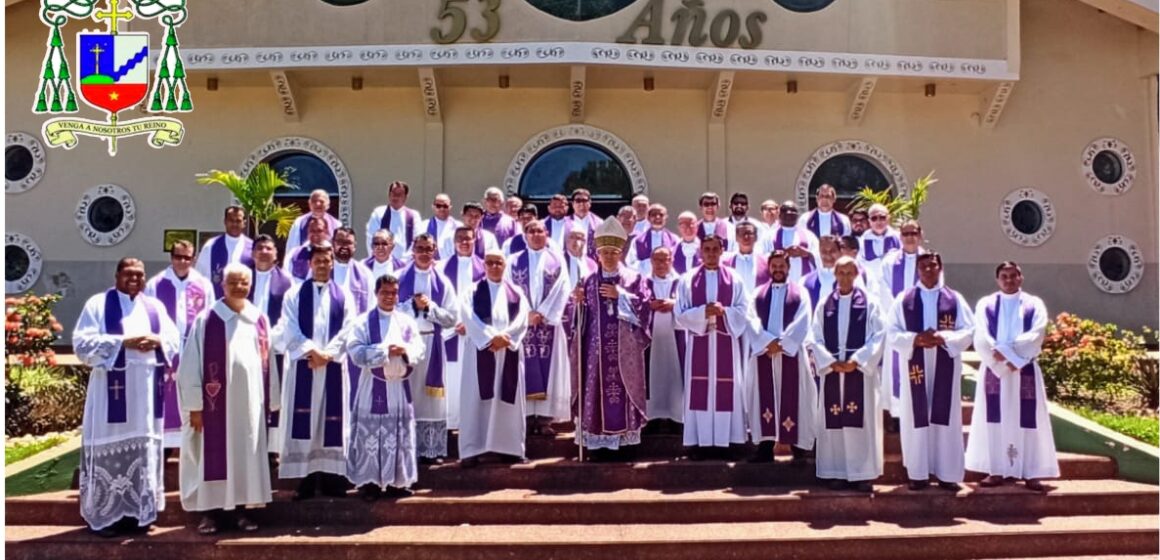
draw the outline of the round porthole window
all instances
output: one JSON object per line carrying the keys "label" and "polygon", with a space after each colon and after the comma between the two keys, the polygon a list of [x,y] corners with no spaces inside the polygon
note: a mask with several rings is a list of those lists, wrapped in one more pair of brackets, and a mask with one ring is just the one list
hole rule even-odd
{"label": "round porthole window", "polygon": [[1143,256],[1135,242],[1122,236],[1112,235],[1102,239],[1093,247],[1088,260],[1089,275],[1094,283],[1103,291],[1109,293],[1125,293],[1135,288],[1143,276]]}
{"label": "round porthole window", "polygon": [[46,163],[44,147],[36,137],[20,132],[15,132],[7,135],[6,152],[6,193],[11,194],[22,193],[36,186],[43,177]]}
{"label": "round porthole window", "polygon": [[75,219],[82,236],[91,244],[97,246],[110,246],[118,244],[126,238],[135,224],[135,206],[131,195],[122,187],[115,185],[100,185],[85,192],[78,203],[75,215]]}
{"label": "round porthole window", "polygon": [[1088,145],[1083,152],[1082,163],[1082,172],[1090,187],[1098,193],[1109,195],[1119,195],[1131,189],[1137,173],[1135,158],[1128,146],[1114,138],[1101,138]]}
{"label": "round porthole window", "polygon": [[1051,201],[1044,193],[1032,188],[1021,188],[1010,193],[1004,200],[1000,208],[1000,219],[1003,230],[1010,240],[1019,245],[1030,247],[1041,245],[1052,235],[1056,222],[1056,215]]}
{"label": "round porthole window", "polygon": [[38,246],[28,237],[19,233],[6,233],[5,262],[6,293],[20,293],[29,290],[39,279],[42,268],[42,255]]}

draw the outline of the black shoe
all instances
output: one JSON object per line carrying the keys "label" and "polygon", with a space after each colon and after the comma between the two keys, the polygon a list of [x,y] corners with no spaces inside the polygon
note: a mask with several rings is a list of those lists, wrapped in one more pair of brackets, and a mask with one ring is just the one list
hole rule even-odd
{"label": "black shoe", "polygon": [[1047,491],[1046,487],[1044,486],[1042,482],[1036,479],[1026,479],[1025,482],[1025,487],[1029,490],[1042,493]]}
{"label": "black shoe", "polygon": [[119,533],[116,529],[111,526],[99,530],[89,529],[93,534],[106,539],[118,537]]}
{"label": "black shoe", "polygon": [[292,499],[295,501],[299,501],[311,499],[315,497],[317,482],[317,473],[311,473],[301,480]]}
{"label": "black shoe", "polygon": [[929,480],[910,480],[908,484],[908,488],[913,491],[921,491],[927,489],[930,485]]}
{"label": "black shoe", "polygon": [[792,457],[791,464],[792,467],[799,468],[804,467],[808,465],[809,451],[795,446],[791,446]]}
{"label": "black shoe", "polygon": [[257,531],[259,528],[258,524],[246,516],[240,511],[238,511],[235,516],[235,525],[240,531],[249,533]]}
{"label": "black shoe", "polygon": [[774,450],[775,442],[771,441],[762,441],[758,444],[756,452],[753,456],[749,458],[748,462],[756,464],[766,463],[770,463],[774,461]]}
{"label": "black shoe", "polygon": [[444,459],[441,457],[419,457],[418,461],[420,465],[429,465],[427,466],[436,465],[441,465],[444,463]]}
{"label": "black shoe", "polygon": [[852,484],[852,489],[858,492],[863,493],[873,493],[873,484],[868,481],[861,481]]}
{"label": "black shoe", "polygon": [[383,492],[384,496],[392,498],[404,498],[412,496],[414,493],[411,489],[388,486]]}
{"label": "black shoe", "polygon": [[345,477],[331,473],[325,473],[321,475],[322,481],[321,488],[322,494],[328,497],[341,498],[346,496],[349,484]]}
{"label": "black shoe", "polygon": [[538,425],[537,429],[539,434],[544,436],[553,437],[557,435],[557,431],[551,426],[551,418],[544,418]]}
{"label": "black shoe", "polygon": [[690,460],[699,462],[707,460],[709,457],[706,449],[699,446],[695,446],[690,448],[687,455]]}
{"label": "black shoe", "polygon": [[500,462],[507,464],[524,464],[528,462],[526,458],[514,455],[500,454]]}
{"label": "black shoe", "polygon": [[839,491],[847,489],[847,481],[839,479],[830,480],[827,486],[830,490]]}
{"label": "black shoe", "polygon": [[472,457],[460,459],[459,464],[460,468],[468,469],[478,467],[480,462],[479,458],[476,456]]}
{"label": "black shoe", "polygon": [[938,486],[940,489],[957,493],[962,487],[958,484],[953,482],[949,482],[939,481]]}
{"label": "black shoe", "polygon": [[379,487],[373,484],[366,484],[359,488],[358,493],[363,500],[367,502],[373,502],[378,500],[382,493]]}

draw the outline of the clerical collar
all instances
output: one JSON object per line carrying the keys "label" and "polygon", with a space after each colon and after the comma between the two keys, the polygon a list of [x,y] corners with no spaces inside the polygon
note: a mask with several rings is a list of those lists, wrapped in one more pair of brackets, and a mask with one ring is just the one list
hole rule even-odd
{"label": "clerical collar", "polygon": [[779,283],[771,282],[771,287],[774,289],[781,289],[785,288],[787,284],[783,282],[784,283]]}
{"label": "clerical collar", "polygon": [[255,273],[259,274],[260,275],[268,274],[272,271],[274,267],[272,266],[266,270],[262,270],[255,268]]}
{"label": "clerical collar", "polygon": [[389,316],[388,317],[392,315],[394,311],[394,309],[390,310],[391,311],[385,310],[380,306],[376,306],[377,311],[382,315],[387,316]]}
{"label": "clerical collar", "polygon": [[486,280],[490,286],[497,288],[501,287],[502,285],[502,281],[499,282],[493,281],[490,278],[486,279]]}
{"label": "clerical collar", "polygon": [[389,254],[387,258],[381,261],[377,260],[377,258],[374,259],[374,262],[376,265],[387,264],[391,262],[391,258]]}
{"label": "clerical collar", "polygon": [[[121,295],[127,298],[131,301],[135,300],[134,296],[130,296],[129,294],[118,289],[117,291],[119,295]],[[139,296],[141,292],[138,292]]]}
{"label": "clerical collar", "polygon": [[753,249],[751,246],[748,252],[745,252],[741,247],[737,248],[739,249],[738,256],[753,256]]}
{"label": "clerical collar", "polygon": [[423,273],[425,274],[430,272],[431,266],[430,267],[429,265],[427,269],[420,268],[416,262],[414,268],[417,273]]}
{"label": "clerical collar", "polygon": [[816,211],[817,214],[829,216],[832,212],[832,210],[830,211],[825,211],[818,208]]}
{"label": "clerical collar", "polygon": [[185,276],[180,276],[175,272],[174,271],[173,275],[178,281],[185,282],[190,276],[190,275],[188,271]]}
{"label": "clerical collar", "polygon": [[1012,294],[1008,294],[1004,292],[1000,291],[999,294],[1001,299],[1006,300],[1014,300],[1018,299],[1021,295],[1021,290],[1020,290]]}
{"label": "clerical collar", "polygon": [[320,288],[320,289],[324,287],[329,283],[327,282],[320,282],[313,280],[312,281],[312,282],[316,288]]}
{"label": "clerical collar", "polygon": [[925,284],[920,281],[916,283],[916,287],[927,293],[938,291],[943,288],[943,282],[940,280],[934,287],[928,288]]}
{"label": "clerical collar", "polygon": [[704,266],[705,271],[715,273],[719,271],[720,267],[721,266],[719,266],[712,268],[707,267],[709,266]]}
{"label": "clerical collar", "polygon": [[344,262],[338,261],[336,259],[335,264],[337,266],[349,266],[351,261]]}

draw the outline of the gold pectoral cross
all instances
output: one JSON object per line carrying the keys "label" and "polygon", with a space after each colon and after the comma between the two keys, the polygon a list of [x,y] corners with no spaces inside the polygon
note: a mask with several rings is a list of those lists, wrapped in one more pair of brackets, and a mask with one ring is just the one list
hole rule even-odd
{"label": "gold pectoral cross", "polygon": [[109,7],[108,11],[100,10],[95,12],[94,19],[99,20],[108,20],[109,32],[115,36],[118,32],[118,20],[123,20],[128,21],[134,19],[134,15],[132,11],[118,11],[118,5],[121,0],[107,0]]}
{"label": "gold pectoral cross", "polygon": [[922,383],[924,378],[923,371],[921,367],[917,365],[913,365],[911,368],[909,377],[913,385],[918,385]]}

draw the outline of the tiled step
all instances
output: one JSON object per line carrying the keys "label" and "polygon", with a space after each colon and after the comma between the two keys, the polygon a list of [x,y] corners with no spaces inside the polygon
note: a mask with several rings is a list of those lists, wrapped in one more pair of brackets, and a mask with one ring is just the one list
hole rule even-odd
{"label": "tiled step", "polygon": [[736,523],[674,524],[388,526],[266,528],[250,536],[230,532],[210,539],[182,527],[154,528],[149,536],[103,540],[75,527],[47,526],[17,526],[6,529],[6,552],[9,558],[24,560],[162,558],[259,560],[376,559],[392,557],[425,560],[459,559],[564,558],[571,560],[626,558],[677,560],[712,558],[749,559],[794,558],[923,559],[958,559],[1003,556],[1125,554],[1150,554],[1160,546],[1156,515],[1039,517],[978,520],[950,517],[922,520],[918,522],[858,521],[846,524],[787,521]]}
{"label": "tiled step", "polygon": [[[1160,490],[1155,486],[1115,480],[1064,480],[1048,482],[1049,492],[1043,495],[1015,485],[982,489],[969,484],[956,494],[933,488],[916,493],[898,485],[879,485],[873,495],[831,490],[821,487],[748,487],[687,491],[630,489],[601,492],[571,492],[544,493],[523,489],[484,491],[421,491],[409,498],[381,500],[370,505],[352,494],[343,499],[321,498],[299,502],[290,501],[290,492],[278,492],[273,503],[253,515],[265,525],[291,527],[351,525],[494,525],[654,523],[716,523],[770,521],[807,521],[819,523],[861,519],[921,519],[933,515],[976,519],[1019,516],[1112,515],[1157,515]],[[8,499],[5,505],[7,525],[83,525],[75,491]],[[198,523],[198,515],[182,511],[178,493],[170,492],[157,524],[167,526]]]}

